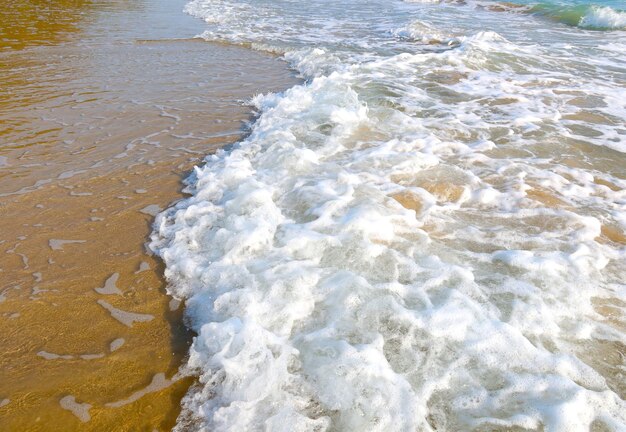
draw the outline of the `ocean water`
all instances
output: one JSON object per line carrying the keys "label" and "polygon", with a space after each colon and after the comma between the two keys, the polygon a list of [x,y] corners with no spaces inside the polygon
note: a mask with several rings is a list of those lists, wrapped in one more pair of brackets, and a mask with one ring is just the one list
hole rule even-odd
{"label": "ocean water", "polygon": [[499,3],[487,1],[283,0],[192,0],[184,11],[207,22],[202,38],[280,54],[305,80],[281,94],[261,94],[251,101],[260,114],[246,139],[207,158],[186,182],[190,196],[158,216],[150,245],[165,261],[170,295],[185,301],[187,324],[197,332],[186,368],[200,378],[184,399],[177,431],[626,431],[626,346],[624,309],[626,294],[626,2]]}

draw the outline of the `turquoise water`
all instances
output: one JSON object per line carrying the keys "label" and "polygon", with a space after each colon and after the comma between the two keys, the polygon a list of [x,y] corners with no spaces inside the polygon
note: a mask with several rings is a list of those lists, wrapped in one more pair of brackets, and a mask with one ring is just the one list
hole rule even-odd
{"label": "turquoise water", "polygon": [[247,139],[208,158],[188,180],[189,197],[158,217],[151,247],[165,260],[170,294],[185,300],[188,323],[197,333],[187,367],[201,379],[185,398],[178,430],[229,431],[621,431],[626,429],[624,371],[626,270],[626,15],[614,6],[523,6],[487,1],[448,2],[369,0],[192,0],[184,11],[207,22],[202,38],[281,55],[306,81],[280,94],[260,95],[250,102],[260,113]]}
{"label": "turquoise water", "polygon": [[597,6],[604,7],[608,6],[617,10],[626,10],[626,2],[622,0],[599,0],[595,1],[579,0],[563,1],[565,0],[543,1],[532,1],[516,0],[511,3],[531,5],[539,4],[554,5],[564,7],[587,6]]}
{"label": "turquoise water", "polygon": [[534,2],[515,1],[512,3],[530,6],[529,13],[540,16],[543,16],[568,25],[601,30],[608,30],[626,28],[626,2],[619,0],[609,0],[593,2],[578,0],[572,1]]}

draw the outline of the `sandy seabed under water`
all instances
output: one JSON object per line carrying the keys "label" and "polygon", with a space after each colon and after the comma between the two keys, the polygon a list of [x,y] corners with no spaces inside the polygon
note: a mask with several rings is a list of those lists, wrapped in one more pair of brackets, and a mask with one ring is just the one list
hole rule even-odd
{"label": "sandy seabed under water", "polygon": [[0,5],[0,16],[4,24],[0,46],[0,198],[0,388],[0,431],[55,431],[84,430],[147,431],[171,429],[180,410],[179,401],[194,380],[176,375],[192,337],[182,324],[182,307],[165,295],[162,264],[146,252],[145,244],[155,214],[181,196],[181,178],[210,151],[239,139],[252,112],[243,102],[261,91],[281,90],[297,82],[280,60],[242,49],[191,39],[199,30],[197,21],[181,13],[184,2],[156,0],[105,3],[54,1],[43,6],[34,1],[22,0],[16,5]]}

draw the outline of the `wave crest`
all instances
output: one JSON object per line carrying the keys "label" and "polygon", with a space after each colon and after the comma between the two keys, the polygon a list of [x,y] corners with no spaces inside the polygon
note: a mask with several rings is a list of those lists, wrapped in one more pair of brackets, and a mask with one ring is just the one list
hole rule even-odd
{"label": "wave crest", "polygon": [[598,29],[606,29],[615,30],[626,29],[626,12],[621,11],[617,11],[609,7],[597,7],[595,6],[590,8],[588,12],[580,19],[578,26],[583,28]]}
{"label": "wave crest", "polygon": [[580,6],[558,6],[543,3],[522,11],[536,15],[543,16],[560,23],[575,27],[593,30],[622,30],[626,29],[626,12],[609,7],[578,5]]}

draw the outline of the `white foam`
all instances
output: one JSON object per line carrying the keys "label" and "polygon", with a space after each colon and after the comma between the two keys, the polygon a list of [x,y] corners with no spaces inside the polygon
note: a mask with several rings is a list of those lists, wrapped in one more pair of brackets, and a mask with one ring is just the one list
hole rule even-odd
{"label": "white foam", "polygon": [[75,357],[72,355],[64,355],[52,353],[47,352],[42,350],[37,353],[38,356],[43,358],[47,360],[63,359],[67,360],[72,359]]}
{"label": "white foam", "polygon": [[[525,27],[510,21],[493,31],[481,13],[464,18],[465,11],[385,2],[383,16],[378,3],[343,2],[331,15],[339,18],[319,30],[311,29],[331,13],[317,4],[275,4],[275,9],[225,1],[195,0],[186,9],[210,23],[205,37],[285,52],[285,57],[308,81],[283,93],[258,96],[252,102],[260,114],[248,138],[229,149],[208,157],[187,181],[191,196],[157,217],[151,247],[165,260],[169,294],[184,301],[189,325],[198,333],[190,350],[187,368],[199,376],[200,385],[191,389],[184,400],[179,431],[189,424],[200,430],[353,430],[386,431],[415,430],[530,429],[586,431],[597,421],[618,429],[626,427],[626,405],[616,392],[622,366],[587,357],[590,350],[625,342],[624,334],[593,305],[597,298],[615,299],[625,276],[626,254],[621,246],[606,240],[606,225],[626,229],[626,192],[618,175],[622,154],[626,147],[616,126],[601,120],[624,111],[623,90],[609,73],[600,77],[580,65],[579,52],[546,46]],[[434,32],[454,36],[454,49],[427,50],[410,43]],[[611,187],[596,183],[595,151],[617,161],[601,172]],[[460,28],[438,30],[448,13]],[[420,27],[414,35],[407,32],[419,11]],[[594,113],[580,108],[594,101]],[[372,18],[386,16],[384,25]],[[601,61],[595,50],[589,57]]]}
{"label": "white foam", "polygon": [[122,291],[116,286],[117,281],[119,278],[119,273],[114,273],[108,278],[107,278],[103,287],[94,288],[94,290],[100,294],[107,295],[121,295]]}
{"label": "white foam", "polygon": [[83,240],[72,240],[54,239],[50,239],[49,242],[49,247],[53,250],[63,250],[63,247],[68,244],[73,244],[84,243],[87,241]]}
{"label": "white foam", "polygon": [[110,351],[113,352],[121,348],[125,343],[125,339],[121,338],[117,338],[110,343]]}
{"label": "white foam", "polygon": [[97,303],[110,312],[111,316],[120,322],[128,327],[132,327],[135,322],[148,322],[155,318],[154,316],[149,314],[143,314],[125,311],[114,307],[105,301],[103,300],[98,300]]}
{"label": "white foam", "polygon": [[90,421],[91,417],[89,411],[93,405],[86,403],[78,403],[73,395],[69,395],[61,398],[59,402],[62,408],[69,411],[78,418],[81,422],[85,423]]}
{"label": "white foam", "polygon": [[21,195],[33,192],[41,189],[43,186],[52,182],[52,179],[44,179],[36,181],[32,186],[27,186],[20,189],[16,191],[4,193],[0,193],[0,197],[6,197],[16,195]]}
{"label": "white foam", "polygon": [[122,400],[105,404],[107,407],[116,408],[132,403],[139,399],[147,394],[159,391],[168,387],[175,381],[173,380],[169,380],[165,378],[165,374],[161,373],[158,373],[153,376],[151,383],[146,387],[142,389],[137,391],[127,398]]}
{"label": "white foam", "polygon": [[613,30],[626,29],[626,12],[621,11],[617,11],[609,7],[602,7],[594,6],[589,9],[586,15],[582,17],[579,26],[584,28],[587,27],[599,29],[611,29]]}
{"label": "white foam", "polygon": [[[442,408],[466,396],[461,382],[475,382],[475,388],[503,383],[503,395],[485,397],[478,410],[468,408],[448,419],[450,430],[464,429],[478,421],[510,427],[541,423],[554,430],[572,429],[577,424],[590,424],[599,413],[619,418],[620,399],[606,388],[598,374],[571,356],[561,360],[527,342],[535,330],[515,318],[501,323],[497,303],[481,303],[478,299],[492,296],[494,287],[488,280],[495,268],[459,268],[442,245],[430,245],[420,234],[423,222],[388,198],[383,191],[399,187],[387,181],[390,175],[406,172],[418,175],[421,167],[433,165],[428,151],[442,141],[390,141],[374,147],[357,145],[347,150],[352,132],[370,123],[369,115],[345,81],[351,76],[335,74],[289,90],[283,98],[257,99],[264,111],[250,137],[229,153],[220,152],[195,172],[194,195],[157,220],[159,235],[153,244],[165,261],[172,294],[186,298],[188,315],[199,334],[191,349],[189,367],[199,371],[203,383],[214,383],[186,397],[184,406],[211,430],[239,430],[290,418],[290,427],[323,428],[329,425],[343,430],[400,430],[426,427],[433,400]],[[571,215],[573,221],[581,222],[580,239],[589,243],[585,251],[553,252],[534,259],[529,251],[514,255],[496,255],[496,260],[533,271],[526,275],[529,281],[549,277],[559,287],[550,297],[568,286],[569,275],[596,275],[608,264],[592,238],[600,232],[596,223],[588,235],[589,220]],[[554,308],[537,291],[532,299],[542,305],[543,334],[552,326],[556,335],[565,321],[577,316],[596,289],[592,284],[587,295],[559,300]],[[480,182],[470,204],[483,213],[492,209],[520,213],[505,194]],[[300,122],[314,124],[327,122],[333,125],[327,139],[305,149],[295,134]],[[580,395],[577,412],[561,416],[553,414],[569,405],[557,395],[564,391]],[[553,376],[544,396],[534,395],[525,380],[539,380]],[[603,392],[596,394],[574,383],[590,379]],[[426,216],[447,218],[445,211],[438,216],[434,199]],[[512,407],[525,419],[501,417]],[[563,401],[544,410],[545,398]],[[566,375],[558,366],[564,361],[568,366]],[[469,226],[457,227],[459,238]],[[480,35],[480,42],[499,38]],[[429,360],[421,351],[437,353]],[[517,318],[516,301],[509,305]],[[520,372],[506,375],[511,367]]]}
{"label": "white foam", "polygon": [[169,302],[168,306],[170,311],[174,311],[178,310],[181,304],[181,301],[175,298],[172,298]]}
{"label": "white foam", "polygon": [[87,172],[86,170],[71,170],[62,173],[58,175],[57,179],[68,179],[80,174]]}
{"label": "white foam", "polygon": [[437,43],[442,44],[455,45],[460,42],[452,35],[435,28],[428,23],[418,20],[411,22],[409,26],[393,30],[392,34],[397,37],[404,38],[408,38],[412,40],[428,44]]}
{"label": "white foam", "polygon": [[145,207],[140,210],[140,212],[151,216],[155,216],[162,210],[160,206],[155,204],[153,204]]}
{"label": "white foam", "polygon": [[79,356],[81,359],[86,360],[90,360],[99,359],[105,357],[105,354],[103,353],[97,353],[93,354],[83,354]]}
{"label": "white foam", "polygon": [[139,267],[135,273],[136,274],[146,271],[150,269],[150,267],[149,263],[142,261],[139,266]]}
{"label": "white foam", "polygon": [[45,351],[38,351],[37,355],[47,360],[58,360],[56,359],[71,360],[77,357],[84,360],[90,360],[102,358],[106,355],[102,353],[90,354],[84,354],[76,356],[67,354],[60,354],[52,353]]}

